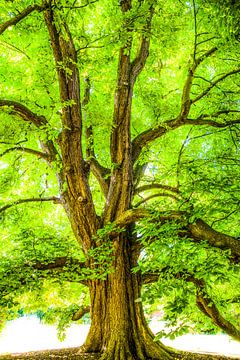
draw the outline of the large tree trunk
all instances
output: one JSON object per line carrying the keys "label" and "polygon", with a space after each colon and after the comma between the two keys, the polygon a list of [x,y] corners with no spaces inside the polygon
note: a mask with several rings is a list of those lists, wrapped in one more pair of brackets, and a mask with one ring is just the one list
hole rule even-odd
{"label": "large tree trunk", "polygon": [[101,360],[108,360],[112,359],[117,360],[128,360],[135,359],[139,360],[152,359],[173,359],[171,352],[161,344],[154,342],[154,336],[148,327],[143,312],[142,305],[140,299],[141,295],[140,292],[141,282],[140,275],[132,272],[133,261],[130,240],[121,236],[114,241],[114,270],[104,281],[96,280],[90,282],[91,308],[91,327],[85,344],[80,350],[84,352],[102,352]]}

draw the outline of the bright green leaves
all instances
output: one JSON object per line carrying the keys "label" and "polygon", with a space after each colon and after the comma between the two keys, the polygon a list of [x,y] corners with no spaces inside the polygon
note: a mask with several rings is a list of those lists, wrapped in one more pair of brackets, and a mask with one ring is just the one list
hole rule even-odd
{"label": "bright green leaves", "polygon": [[211,278],[216,280],[226,278],[229,268],[229,264],[228,262],[229,252],[223,253],[222,250],[212,248],[204,242],[197,244],[194,243],[186,237],[179,237],[179,232],[181,231],[182,225],[167,223],[162,225],[158,223],[154,224],[154,221],[145,220],[140,226],[137,231],[139,232],[141,242],[144,246],[144,250],[141,255],[139,262],[140,269],[144,272],[156,272],[160,274],[162,270],[166,276],[174,277],[181,272],[186,279],[190,275],[194,274],[195,277],[199,279],[204,278],[207,280]]}
{"label": "bright green leaves", "polygon": [[[222,306],[230,319],[231,315],[230,307],[224,303],[225,293],[225,287],[231,289],[236,280],[236,274],[240,271],[230,264],[230,255],[228,251],[223,251],[219,249],[214,249],[205,242],[195,243],[184,234],[184,225],[176,222],[160,224],[157,220],[157,214],[152,218],[141,221],[137,230],[139,241],[142,245],[142,250],[138,264],[134,271],[141,271],[145,284],[151,283],[151,279],[154,275],[156,283],[148,285],[143,289],[142,298],[143,302],[151,307],[152,311],[160,307],[163,313],[161,320],[165,321],[166,328],[158,334],[157,339],[164,335],[165,336],[175,337],[194,328],[197,331],[208,329],[212,329],[210,322],[203,319],[202,315],[194,309],[196,290],[194,284],[200,281],[204,281],[208,292],[217,304]],[[203,320],[206,326],[202,326]]]}
{"label": "bright green leaves", "polygon": [[[239,236],[239,129],[237,125],[215,131],[208,127],[185,126],[171,131],[163,121],[176,118],[180,112],[182,92],[190,69],[193,65],[195,44],[195,60],[215,45],[219,49],[204,60],[193,75],[190,99],[195,99],[206,91],[205,95],[193,104],[189,115],[190,119],[215,120],[221,123],[239,118],[239,74],[228,76],[207,91],[217,79],[238,67],[239,51],[234,48],[234,42],[225,42],[227,35],[214,26],[219,19],[212,17],[212,4],[196,1],[197,18],[195,20],[192,3],[179,1],[132,1],[132,8],[123,14],[118,2],[104,0],[93,2],[75,1],[73,10],[68,1],[55,1],[56,26],[65,42],[71,39],[63,25],[66,20],[76,48],[81,82],[89,76],[91,86],[87,103],[82,105],[83,131],[92,126],[90,158],[94,150],[96,158],[104,167],[115,169],[122,164],[111,164],[109,141],[111,135],[119,49],[131,43],[131,62],[137,56],[142,37],[150,37],[150,51],[145,67],[135,83],[131,113],[132,139],[147,129],[155,129],[162,124],[162,137],[146,145],[137,164],[140,169],[148,163],[139,180],[139,186],[155,183],[166,186],[136,193],[132,206],[145,207],[154,213],[153,218],[134,225],[142,248],[136,272],[141,270],[144,279],[150,272],[159,274],[159,281],[135,300],[151,305],[165,302],[165,319],[177,334],[186,330],[182,323],[193,326],[186,319],[199,317],[191,305],[195,302],[195,289],[188,276],[205,280],[208,290],[220,304],[220,292],[231,293],[231,297],[223,296],[223,309],[230,310],[230,302],[238,292],[239,267],[229,265],[229,252],[214,249],[204,242],[195,243],[188,238],[187,225],[199,218],[204,218],[217,229]],[[0,40],[1,98],[19,101],[37,114],[45,116],[49,124],[36,129],[33,125],[10,114],[6,109],[0,114],[1,156],[0,167],[2,171],[0,181],[1,206],[20,198],[58,196],[59,190],[55,173],[62,171],[59,144],[62,129],[61,120],[62,110],[72,109],[73,102],[70,98],[62,104],[59,99],[58,80],[48,35],[42,13],[35,12],[15,26],[6,30]],[[92,240],[93,246],[86,256],[91,267],[82,267],[76,262],[67,262],[62,269],[40,269],[33,265],[40,261],[45,266],[65,256],[81,261],[85,260],[81,250],[74,238],[65,214],[59,205],[51,204],[21,204],[6,211],[1,226],[0,254],[2,261],[0,269],[0,286],[4,311],[3,318],[17,315],[21,304],[26,314],[40,309],[48,320],[59,319],[59,331],[65,328],[78,305],[85,305],[87,300],[80,298],[80,282],[97,279],[104,280],[113,271],[114,255],[114,242],[111,235],[128,240],[112,223],[100,230]],[[33,1],[5,2],[0,11],[0,17],[3,22],[17,14]],[[96,179],[90,173],[89,182],[97,213],[100,217],[105,206],[105,200]],[[48,153],[46,146],[51,141],[57,150],[50,166],[43,158],[23,151],[23,147]],[[186,224],[170,221],[160,222],[155,214],[156,210],[166,215],[185,211]],[[68,61],[57,63],[65,75],[66,87],[70,84],[72,74]],[[221,15],[230,28],[238,21],[233,14],[229,19],[230,5],[227,1],[226,9]],[[155,10],[151,31],[147,28],[149,8],[153,3]],[[239,306],[234,303],[232,313],[239,313]],[[87,142],[86,138],[83,142],[83,152],[86,156]],[[83,101],[85,89],[82,84],[80,91]],[[109,177],[108,171],[103,171],[103,177]]]}

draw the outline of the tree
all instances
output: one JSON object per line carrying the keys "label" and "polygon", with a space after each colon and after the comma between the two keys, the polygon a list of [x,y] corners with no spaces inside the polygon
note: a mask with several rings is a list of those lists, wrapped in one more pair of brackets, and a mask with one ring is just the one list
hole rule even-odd
{"label": "tree", "polygon": [[[2,48],[9,49],[2,56],[2,97],[0,101],[3,139],[2,144],[5,195],[1,211],[10,227],[20,218],[29,222],[18,235],[18,241],[9,246],[13,255],[19,242],[25,242],[25,257],[16,263],[8,260],[3,262],[2,271],[10,276],[8,283],[2,279],[3,304],[16,301],[11,295],[19,291],[19,284],[24,288],[47,277],[63,276],[64,281],[76,281],[88,287],[90,296],[91,327],[82,352],[102,352],[102,359],[166,359],[181,358],[181,354],[155,341],[143,314],[141,287],[156,281],[160,284],[179,281],[175,288],[196,289],[196,301],[200,310],[225,331],[239,339],[239,332],[231,321],[223,317],[207,292],[211,284],[224,288],[230,278],[236,286],[240,245],[238,238],[237,213],[239,206],[238,180],[239,122],[239,77],[238,54],[233,41],[227,42],[209,18],[211,6],[194,3],[126,0],[116,2],[49,0],[37,2],[26,1],[7,2],[1,13],[2,21],[0,28]],[[68,246],[68,233],[64,227],[53,235],[53,229],[31,234],[28,209],[22,205],[33,202],[58,204],[63,207],[78,245]],[[42,209],[48,211],[48,222],[53,225],[51,209],[42,205]],[[186,304],[176,309],[176,300],[173,313],[181,312]],[[14,213],[19,207],[23,213]],[[32,215],[36,217],[36,207]]]}

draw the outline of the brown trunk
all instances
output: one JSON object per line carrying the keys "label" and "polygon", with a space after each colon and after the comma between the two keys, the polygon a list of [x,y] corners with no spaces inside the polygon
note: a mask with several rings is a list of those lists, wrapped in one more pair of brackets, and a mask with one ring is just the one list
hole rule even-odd
{"label": "brown trunk", "polygon": [[118,360],[129,360],[134,359],[138,360],[155,359],[173,359],[172,352],[161,344],[154,342],[154,336],[148,327],[144,316],[141,302],[139,301],[141,296],[140,292],[141,280],[139,274],[133,274],[131,270],[134,262],[131,255],[130,241],[126,241],[126,238],[120,237],[114,241],[114,250],[115,254],[114,261],[114,272],[110,274],[105,281],[92,281],[90,285],[91,305],[91,327],[85,344],[80,351],[85,352],[98,352],[102,353],[101,360],[107,360],[111,359]]}

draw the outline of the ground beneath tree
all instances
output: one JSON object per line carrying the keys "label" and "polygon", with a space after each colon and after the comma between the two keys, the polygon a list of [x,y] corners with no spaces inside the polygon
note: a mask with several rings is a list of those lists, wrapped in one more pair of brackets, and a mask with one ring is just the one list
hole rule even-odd
{"label": "ground beneath tree", "polygon": [[[80,348],[68,348],[64,349],[48,350],[31,352],[21,353],[16,353],[4,355],[0,355],[0,360],[19,360],[17,359],[34,360],[38,359],[41,360],[50,359],[54,360],[61,359],[66,359],[74,360],[72,359],[85,360],[96,360],[100,359],[100,355],[95,355],[85,354],[77,355],[78,349]],[[182,352],[183,356],[182,357],[183,360],[212,360],[212,359],[217,360],[239,360],[240,357],[226,356],[210,353],[197,353],[185,352],[187,353]]]}
{"label": "ground beneath tree", "polygon": [[40,359],[38,360],[51,359],[55,360],[60,359],[69,359],[74,360],[72,359],[85,360],[95,360],[99,359],[99,356],[94,355],[86,354],[77,355],[79,348],[64,348],[66,349],[46,350],[38,351],[22,353],[16,353],[4,355],[0,355],[0,360],[14,360],[23,359],[32,360]]}

